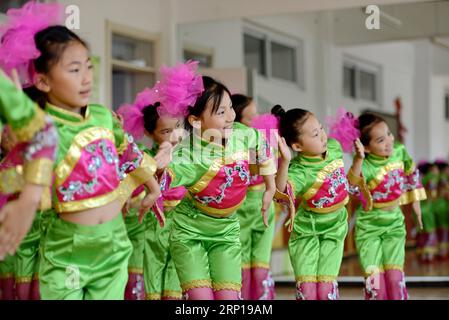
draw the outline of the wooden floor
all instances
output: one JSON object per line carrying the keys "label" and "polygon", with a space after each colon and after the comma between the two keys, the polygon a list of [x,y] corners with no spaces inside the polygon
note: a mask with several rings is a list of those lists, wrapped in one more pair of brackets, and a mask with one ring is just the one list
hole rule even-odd
{"label": "wooden floor", "polygon": [[[441,261],[437,261],[430,264],[425,264],[419,263],[414,249],[406,249],[406,255],[405,272],[406,276],[442,276],[449,277],[449,260]],[[351,256],[343,260],[342,265],[340,271],[340,276],[358,276],[362,275],[362,273],[359,262],[357,256]]]}
{"label": "wooden floor", "polygon": [[[431,264],[423,264],[418,262],[414,248],[406,250],[405,272],[409,295],[411,300],[449,300],[449,261],[437,261]],[[357,256],[345,257],[340,270],[339,285],[340,299],[347,300],[363,300],[363,290],[362,273]],[[295,296],[295,288],[293,274],[277,278],[281,279],[276,286],[277,300],[294,300]]]}
{"label": "wooden floor", "polygon": [[[419,288],[409,287],[408,292],[411,300],[449,300],[449,287],[441,288],[437,287],[435,288],[429,287],[423,288]],[[353,287],[345,287],[339,286],[340,300],[363,300],[363,291],[362,287],[357,288]],[[295,300],[295,290],[294,286],[286,287],[288,286],[276,286],[276,300]]]}

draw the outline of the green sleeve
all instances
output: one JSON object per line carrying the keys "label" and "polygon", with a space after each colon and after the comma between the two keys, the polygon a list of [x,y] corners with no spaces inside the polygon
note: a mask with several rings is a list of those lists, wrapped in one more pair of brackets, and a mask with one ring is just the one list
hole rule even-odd
{"label": "green sleeve", "polygon": [[293,163],[290,167],[288,173],[288,181],[291,185],[292,186],[295,197],[298,197],[298,194],[301,195],[304,193],[304,188],[306,183],[305,178],[305,176],[302,170],[301,170]]}
{"label": "green sleeve", "polygon": [[16,88],[14,84],[2,74],[0,72],[0,121],[4,124],[8,124],[16,135],[19,141],[27,141],[31,140],[35,133],[40,130],[45,126],[44,112],[22,91]]}

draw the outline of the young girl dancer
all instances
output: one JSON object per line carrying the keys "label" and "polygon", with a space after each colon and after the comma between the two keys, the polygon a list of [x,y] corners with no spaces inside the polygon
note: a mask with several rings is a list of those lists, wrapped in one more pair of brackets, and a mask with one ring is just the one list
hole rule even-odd
{"label": "young girl dancer", "polygon": [[[267,226],[267,213],[275,191],[274,180],[275,166],[274,159],[267,154],[266,144],[260,134],[255,130],[234,122],[235,114],[232,108],[229,90],[222,84],[209,77],[203,77],[204,91],[192,106],[188,108],[187,125],[191,132],[174,150],[173,160],[168,169],[172,179],[172,186],[185,186],[188,191],[186,196],[172,213],[173,219],[169,242],[171,252],[183,291],[187,299],[238,299],[241,286],[241,259],[240,230],[238,218],[236,211],[244,201],[250,180],[250,161],[264,178],[266,189],[264,193],[262,211],[265,224]],[[250,149],[257,155],[256,159],[250,159]]]}
{"label": "young girl dancer", "polygon": [[[203,88],[200,76],[195,74],[198,63],[190,61],[184,64],[179,64],[173,67],[161,67],[161,79],[153,88],[145,90],[139,94],[134,104],[124,106],[117,111],[123,116],[125,129],[140,139],[144,134],[153,140],[154,144],[152,149],[142,149],[149,154],[154,157],[162,145],[169,143],[172,147],[178,143],[183,133],[183,119],[188,106],[194,103],[196,99],[202,92]],[[161,205],[166,213],[165,227],[161,228],[155,218],[148,214],[143,231],[134,232],[142,241],[141,248],[136,248],[138,251],[137,256],[143,254],[142,260],[146,299],[153,300],[182,299],[181,289],[168,244],[170,230],[172,223],[172,215],[167,212],[180,203],[186,192],[184,187],[170,188],[171,178],[165,171],[160,178],[162,197]],[[135,224],[128,218],[130,229]]]}
{"label": "young girl dancer", "polygon": [[[252,175],[245,202],[237,211],[240,223],[241,232],[240,239],[242,246],[242,297],[246,300],[270,300],[274,299],[274,282],[270,275],[270,262],[275,223],[274,218],[274,204],[271,205],[268,212],[268,229],[263,225],[263,221],[258,218],[260,214],[262,203],[262,199],[265,187],[262,176]],[[258,120],[257,108],[252,98],[239,94],[235,94],[231,96],[232,104],[236,114],[235,121],[243,124],[249,127],[254,126],[251,121]]]}
{"label": "young girl dancer", "polygon": [[416,214],[419,225],[422,229],[421,214],[419,201],[426,199],[426,194],[420,182],[419,173],[412,159],[403,145],[394,141],[394,137],[384,119],[376,115],[367,113],[359,116],[357,128],[360,132],[360,139],[355,142],[358,151],[348,175],[351,184],[358,189],[363,205],[356,210],[357,215],[355,240],[361,264],[366,277],[365,292],[365,299],[408,299],[403,270],[404,265],[406,232],[403,214],[399,205],[411,204]]}
{"label": "young girl dancer", "polygon": [[[54,170],[53,206],[58,214],[48,229],[43,242],[39,272],[42,299],[123,299],[127,277],[127,268],[131,247],[120,212],[123,204],[133,190],[144,183],[150,192],[142,202],[141,213],[147,212],[160,194],[159,187],[155,179],[156,163],[152,158],[142,154],[129,135],[125,134],[118,121],[106,107],[88,104],[92,83],[92,66],[86,44],[74,33],[62,26],[48,26],[48,14],[43,14],[49,5],[30,2],[17,12],[8,29],[12,42],[18,41],[18,34],[26,33],[33,36],[20,40],[22,45],[12,44],[9,50],[20,49],[17,55],[26,56],[21,48],[33,48],[39,55],[28,55],[26,70],[32,71],[33,86],[26,92],[45,109],[55,123],[59,137],[58,153]],[[22,101],[28,101],[23,93],[12,89],[0,91],[0,96],[20,95]],[[61,10],[53,4],[53,10]]]}
{"label": "young girl dancer", "polygon": [[[349,199],[348,192],[348,183],[344,169],[343,154],[340,143],[333,139],[328,139],[323,127],[312,112],[301,109],[293,109],[285,112],[281,106],[275,106],[271,112],[278,116],[281,139],[279,145],[281,159],[276,179],[277,193],[276,198],[285,201],[290,204],[291,215],[289,229],[292,233],[288,244],[290,257],[294,270],[297,283],[297,300],[335,300],[339,298],[337,280],[343,255],[345,237],[348,229],[346,205]],[[288,146],[299,154],[293,160]]]}

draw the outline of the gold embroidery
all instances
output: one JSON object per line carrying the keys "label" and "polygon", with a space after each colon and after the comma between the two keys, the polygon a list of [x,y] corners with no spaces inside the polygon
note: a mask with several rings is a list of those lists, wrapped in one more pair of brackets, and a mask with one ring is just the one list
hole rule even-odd
{"label": "gold embroidery", "polygon": [[32,160],[26,163],[24,167],[24,179],[28,182],[34,184],[41,185],[49,187],[52,183],[54,161],[44,158],[40,158],[38,159]]}
{"label": "gold embroidery", "polygon": [[322,282],[320,283],[329,282],[333,282],[337,280],[337,276],[327,275],[321,275],[317,276],[317,282]]}
{"label": "gold embroidery", "polygon": [[161,293],[147,293],[146,296],[146,300],[161,300]]}
{"label": "gold embroidery", "polygon": [[143,274],[143,268],[128,267],[128,273],[139,274]]}
{"label": "gold embroidery", "polygon": [[399,202],[400,205],[404,205],[415,202],[416,201],[421,201],[426,199],[427,197],[426,192],[424,188],[419,188],[407,192],[401,195]]}
{"label": "gold embroidery", "polygon": [[315,181],[315,183],[304,193],[303,198],[306,200],[313,198],[320,189],[321,187],[328,175],[335,171],[336,169],[344,167],[344,164],[342,159],[338,159],[338,160],[333,161],[318,172]]}
{"label": "gold embroidery", "polygon": [[44,111],[40,109],[36,104],[34,110],[35,112],[33,116],[26,125],[20,128],[15,128],[11,127],[12,130],[17,138],[18,142],[27,142],[31,140],[36,133],[44,128],[46,124],[45,121],[45,115]]}
{"label": "gold embroidery", "polygon": [[168,299],[166,298],[177,299],[182,299],[182,292],[180,291],[168,290],[164,290],[162,293],[162,298]]}
{"label": "gold embroidery", "polygon": [[404,169],[404,165],[402,161],[397,161],[388,164],[382,168],[378,170],[376,177],[370,180],[367,184],[370,190],[374,190],[376,188],[385,180],[385,176],[390,172],[394,170],[397,170]]}
{"label": "gold embroidery", "polygon": [[156,172],[157,168],[157,164],[155,160],[151,157],[148,155],[144,153],[142,161],[139,166],[134,170],[128,174],[132,176],[139,185],[139,186],[143,184],[152,178]]}
{"label": "gold embroidery", "polygon": [[211,216],[218,218],[224,218],[228,217],[234,213],[244,202],[246,198],[246,196],[244,197],[240,203],[234,206],[229,208],[219,209],[210,207],[201,203],[195,199],[189,194],[187,195],[192,199],[195,206],[202,211]]}
{"label": "gold embroidery", "polygon": [[83,149],[88,145],[93,142],[102,139],[107,139],[114,142],[114,136],[112,131],[107,129],[97,127],[93,127],[85,130],[81,132],[75,136],[69,149],[66,155],[62,161],[58,164],[55,170],[55,180],[56,186],[62,185],[72,172],[74,168],[80,159],[82,154]]}
{"label": "gold embroidery", "polygon": [[305,275],[303,276],[299,276],[295,277],[296,282],[302,283],[313,282],[311,283],[316,283],[317,281],[317,276],[313,275]]}
{"label": "gold embroidery", "polygon": [[241,289],[241,284],[232,282],[216,282],[218,283],[213,283],[213,291],[228,290],[236,291],[240,291]]}
{"label": "gold embroidery", "polygon": [[212,288],[212,283],[210,279],[203,279],[199,280],[195,280],[182,284],[181,285],[182,291],[185,292],[195,288]]}
{"label": "gold embroidery", "polygon": [[237,152],[224,160],[220,157],[214,160],[206,173],[192,186],[188,190],[192,193],[197,194],[204,190],[218,173],[223,166],[235,163],[235,162],[240,161],[248,160],[248,156],[247,152]]}
{"label": "gold embroidery", "polygon": [[403,271],[403,265],[391,264],[385,264],[384,266],[384,270],[396,270]]}
{"label": "gold embroidery", "polygon": [[61,213],[79,211],[102,206],[112,202],[117,199],[119,199],[120,191],[120,186],[111,192],[100,196],[76,201],[66,202],[58,202],[54,205],[56,212]]}
{"label": "gold embroidery", "polygon": [[23,173],[23,167],[20,165],[4,170],[0,171],[0,192],[4,194],[13,194],[18,192],[22,190],[24,184]]}

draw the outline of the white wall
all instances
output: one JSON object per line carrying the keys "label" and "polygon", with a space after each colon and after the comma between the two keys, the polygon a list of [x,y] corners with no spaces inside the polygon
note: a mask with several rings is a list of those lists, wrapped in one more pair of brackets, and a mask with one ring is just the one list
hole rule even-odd
{"label": "white wall", "polygon": [[[332,54],[333,61],[332,66],[333,70],[332,75],[335,85],[332,94],[333,107],[343,106],[356,114],[367,108],[395,114],[394,101],[397,97],[401,97],[402,105],[401,121],[408,130],[405,136],[405,143],[410,153],[413,155],[415,147],[414,142],[415,137],[414,122],[414,95],[415,57],[413,44],[406,42],[390,43],[343,47],[334,47]],[[376,104],[366,101],[354,100],[343,96],[342,91],[343,83],[342,67],[345,55],[378,65],[381,71],[382,85],[380,89],[380,103]]]}
{"label": "white wall", "polygon": [[106,54],[106,20],[147,31],[157,33],[161,30],[160,26],[161,22],[160,11],[160,0],[132,0],[132,5],[126,5],[125,1],[119,0],[59,0],[64,5],[77,5],[80,9],[81,24],[80,29],[75,32],[89,43],[93,55],[100,56],[101,60],[100,85],[100,103],[105,103],[106,99],[106,73],[104,63]]}
{"label": "white wall", "polygon": [[242,28],[242,24],[241,20],[229,20],[225,21],[218,21],[189,24],[178,25],[178,58],[180,61],[183,57],[183,46],[186,44],[214,50],[214,68],[234,68],[243,66],[243,37],[241,32]]}
{"label": "white wall", "polygon": [[429,131],[430,161],[439,158],[449,159],[449,121],[445,119],[444,104],[444,95],[449,89],[449,75],[444,76],[432,76],[430,83],[430,89],[429,118]]}

